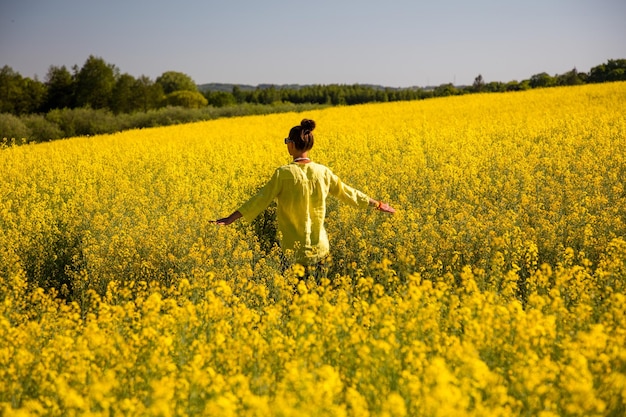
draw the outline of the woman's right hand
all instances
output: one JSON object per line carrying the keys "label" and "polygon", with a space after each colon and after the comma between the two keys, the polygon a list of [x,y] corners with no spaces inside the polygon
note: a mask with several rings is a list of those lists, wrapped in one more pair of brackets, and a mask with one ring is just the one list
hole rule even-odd
{"label": "woman's right hand", "polygon": [[229,225],[238,219],[242,217],[242,214],[238,211],[236,211],[229,216],[225,218],[220,219],[213,221],[212,222],[218,225],[220,225],[224,226]]}

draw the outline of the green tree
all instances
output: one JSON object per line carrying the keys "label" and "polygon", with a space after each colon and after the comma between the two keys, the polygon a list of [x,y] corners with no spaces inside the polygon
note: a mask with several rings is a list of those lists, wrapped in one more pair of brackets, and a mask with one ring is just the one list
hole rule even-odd
{"label": "green tree", "polygon": [[10,67],[6,65],[0,69],[0,113],[10,113],[16,115],[23,115],[39,111],[43,104],[45,97],[46,90],[45,85],[36,79],[24,78]]}
{"label": "green tree", "polygon": [[156,79],[156,83],[162,86],[164,94],[168,95],[176,91],[186,91],[197,92],[197,86],[191,77],[183,73],[173,71],[169,71],[164,73]]}
{"label": "green tree", "polygon": [[556,85],[556,78],[555,78],[544,72],[537,74],[533,75],[530,79],[530,84],[531,88],[538,88],[551,87]]}
{"label": "green tree", "polygon": [[505,87],[506,91],[517,91],[521,90],[520,85],[517,80],[513,80],[506,83]]}
{"label": "green tree", "polygon": [[74,107],[74,95],[75,81],[72,75],[65,66],[58,67],[54,66],[50,66],[45,79],[45,84],[47,88],[46,98],[42,109],[46,112],[53,109],[60,108],[70,108]]}
{"label": "green tree", "polygon": [[596,83],[626,80],[626,59],[619,59],[615,60],[608,60],[606,64],[602,64],[592,68],[590,71],[588,78],[588,82],[592,83]]}
{"label": "green tree", "polygon": [[326,87],[327,95],[329,101],[330,99],[330,103],[334,105],[343,105],[347,104],[346,99],[346,94],[345,90],[338,85],[332,85]]}
{"label": "green tree", "polygon": [[183,91],[175,91],[171,93],[166,96],[166,104],[170,106],[177,106],[187,108],[199,108],[204,107],[208,105],[207,99],[203,95],[197,91]]}
{"label": "green tree", "polygon": [[574,68],[570,71],[556,77],[556,85],[579,85],[584,83],[583,79],[580,73],[576,70],[578,69]]}
{"label": "green tree", "polygon": [[244,103],[246,100],[246,95],[238,85],[234,85],[232,89],[232,94],[235,99],[236,103],[239,104]]}
{"label": "green tree", "polygon": [[257,99],[260,104],[270,104],[280,102],[282,97],[279,90],[277,90],[273,85],[267,88],[257,89]]}
{"label": "green tree", "polygon": [[76,103],[78,107],[82,107],[87,106],[96,109],[108,108],[111,102],[113,89],[116,81],[116,76],[118,71],[114,65],[108,64],[101,58],[90,56],[85,63],[76,76]]}
{"label": "green tree", "polygon": [[485,86],[485,83],[483,78],[481,74],[479,74],[475,79],[472,86],[472,90],[475,92],[482,92]]}
{"label": "green tree", "polygon": [[434,96],[437,97],[443,97],[447,96],[456,95],[459,93],[455,86],[451,83],[446,83],[448,84],[443,84],[435,88],[434,92]]}
{"label": "green tree", "polygon": [[143,75],[136,79],[133,89],[133,99],[137,110],[147,111],[153,109],[159,108],[164,100],[165,96],[161,85],[154,82],[148,77]]}
{"label": "green tree", "polygon": [[482,91],[493,92],[502,92],[506,91],[506,84],[496,81],[486,83]]}
{"label": "green tree", "polygon": [[216,107],[224,107],[236,104],[236,100],[232,93],[222,91],[218,91],[212,92],[207,91],[205,94],[205,98],[207,99],[209,105]]}
{"label": "green tree", "polygon": [[0,69],[0,113],[7,113],[16,114],[16,109],[15,102],[22,93],[21,88],[21,76],[10,67],[6,65]]}
{"label": "green tree", "polygon": [[133,94],[133,88],[136,82],[134,77],[126,73],[118,77],[112,91],[112,96],[110,108],[115,114],[124,113],[131,113],[137,109],[137,104],[134,99]]}
{"label": "green tree", "polygon": [[32,79],[27,77],[22,79],[22,93],[17,105],[18,110],[18,114],[29,114],[39,112],[42,108],[45,101],[46,93],[47,90],[45,84],[36,79]]}

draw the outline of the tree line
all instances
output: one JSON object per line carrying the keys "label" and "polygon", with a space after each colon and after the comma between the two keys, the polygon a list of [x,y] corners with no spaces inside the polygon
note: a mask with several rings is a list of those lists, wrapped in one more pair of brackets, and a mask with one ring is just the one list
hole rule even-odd
{"label": "tree line", "polygon": [[135,77],[121,71],[114,65],[92,54],[81,67],[50,66],[43,82],[22,76],[6,65],[0,69],[0,138],[26,138],[30,141],[41,141],[76,135],[95,134],[137,127],[157,126],[231,115],[255,114],[320,106],[353,105],[374,102],[403,101],[472,93],[518,91],[528,89],[626,80],[626,59],[616,59],[592,68],[588,74],[574,69],[565,73],[552,76],[544,72],[521,81],[487,82],[479,74],[471,86],[456,86],[450,83],[434,87],[393,88],[358,84],[351,85],[261,86],[251,89],[233,85],[231,91],[219,91],[208,88],[199,89],[192,78],[182,72],[168,71],[153,80],[146,76]]}

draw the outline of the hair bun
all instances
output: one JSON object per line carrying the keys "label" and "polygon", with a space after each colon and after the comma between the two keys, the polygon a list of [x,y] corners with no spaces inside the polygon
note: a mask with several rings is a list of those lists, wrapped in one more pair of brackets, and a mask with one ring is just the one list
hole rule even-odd
{"label": "hair bun", "polygon": [[301,126],[303,129],[304,130],[312,131],[314,130],[316,126],[315,121],[314,121],[310,119],[303,119],[301,122]]}

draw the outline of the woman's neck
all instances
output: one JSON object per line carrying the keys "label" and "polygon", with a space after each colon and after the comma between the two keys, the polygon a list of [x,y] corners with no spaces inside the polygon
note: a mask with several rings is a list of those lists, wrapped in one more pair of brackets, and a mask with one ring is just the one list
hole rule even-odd
{"label": "woman's neck", "polygon": [[303,152],[301,153],[296,153],[292,155],[294,161],[309,161],[308,153],[307,152]]}

